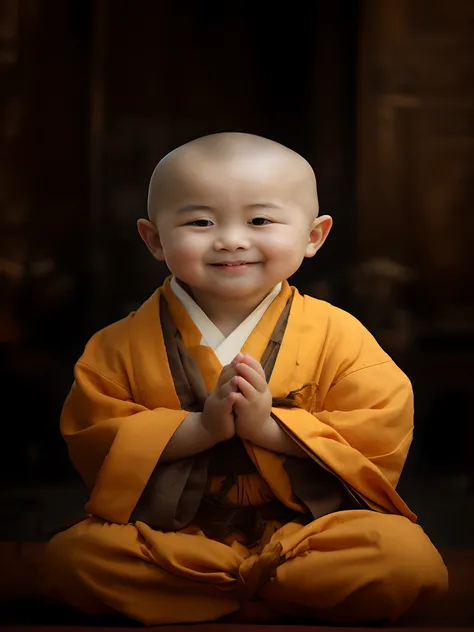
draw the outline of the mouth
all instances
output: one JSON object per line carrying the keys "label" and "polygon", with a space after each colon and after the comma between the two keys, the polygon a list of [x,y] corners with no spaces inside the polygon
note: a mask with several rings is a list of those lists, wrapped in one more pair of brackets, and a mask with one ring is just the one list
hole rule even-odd
{"label": "mouth", "polygon": [[214,267],[241,267],[251,265],[255,263],[256,262],[242,261],[232,261],[230,262],[221,262],[210,264]]}
{"label": "mouth", "polygon": [[247,270],[258,262],[240,261],[226,261],[222,262],[210,264],[212,267],[225,273],[234,273],[243,272]]}

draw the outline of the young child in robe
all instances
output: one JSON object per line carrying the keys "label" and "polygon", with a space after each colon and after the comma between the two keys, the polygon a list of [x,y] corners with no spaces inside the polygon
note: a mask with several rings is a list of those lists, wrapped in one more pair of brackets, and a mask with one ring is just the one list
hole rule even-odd
{"label": "young child in robe", "polygon": [[62,413],[61,427],[72,461],[91,491],[85,520],[55,536],[47,545],[40,570],[40,583],[45,594],[90,615],[121,613],[147,625],[210,621],[238,612],[303,617],[345,623],[392,620],[447,588],[447,571],[440,556],[396,490],[413,435],[413,400],[410,382],[357,319],[329,304],[301,294],[287,283],[306,257],[313,257],[324,244],[333,223],[328,215],[319,215],[316,181],[310,165],[298,154],[270,140],[246,134],[228,133],[200,138],[174,150],[157,165],[150,182],[147,219],[138,221],[138,232],[155,259],[166,262],[172,276],[136,312],[92,336],[75,368],[75,380]]}

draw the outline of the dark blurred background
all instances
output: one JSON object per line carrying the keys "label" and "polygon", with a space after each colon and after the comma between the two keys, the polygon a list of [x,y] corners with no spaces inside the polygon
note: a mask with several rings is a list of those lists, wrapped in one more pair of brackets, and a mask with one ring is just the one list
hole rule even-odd
{"label": "dark blurred background", "polygon": [[324,298],[356,314],[413,380],[417,405],[415,442],[399,488],[438,546],[474,546],[474,415],[473,410],[474,316],[474,3],[470,0],[326,0],[282,3],[204,0],[0,0],[0,232],[0,337],[3,433],[0,443],[0,538],[44,539],[63,521],[81,512],[86,493],[69,463],[59,431],[59,411],[72,381],[72,368],[91,333],[135,309],[168,274],[148,255],[135,230],[136,219],[144,215],[148,180],[157,161],[177,145],[204,134],[230,130],[257,133],[288,145],[308,158],[318,175],[321,210],[334,216],[335,227],[322,253],[306,263],[293,280],[302,291]]}

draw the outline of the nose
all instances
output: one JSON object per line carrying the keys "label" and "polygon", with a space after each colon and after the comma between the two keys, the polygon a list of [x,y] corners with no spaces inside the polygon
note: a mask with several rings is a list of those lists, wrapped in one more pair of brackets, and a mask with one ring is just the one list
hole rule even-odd
{"label": "nose", "polygon": [[214,250],[221,251],[223,250],[232,252],[239,250],[248,250],[250,247],[250,241],[245,229],[233,226],[233,227],[230,226],[224,229],[221,229],[216,237],[214,244]]}

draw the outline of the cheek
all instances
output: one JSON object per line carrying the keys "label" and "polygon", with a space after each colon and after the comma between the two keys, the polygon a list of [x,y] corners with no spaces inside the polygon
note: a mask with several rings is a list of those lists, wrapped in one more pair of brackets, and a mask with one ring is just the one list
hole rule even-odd
{"label": "cheek", "polygon": [[168,243],[164,245],[164,253],[170,258],[172,258],[178,262],[186,260],[188,261],[200,257],[207,247],[202,235],[194,233],[195,234],[186,234],[175,236],[174,238],[170,239]]}
{"label": "cheek", "polygon": [[306,234],[301,230],[284,226],[283,230],[279,230],[267,235],[262,241],[262,249],[267,253],[269,257],[287,258],[294,259],[298,257],[304,250],[307,244],[308,238]]}

